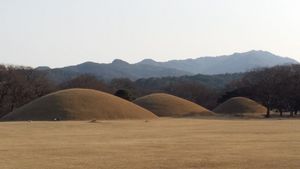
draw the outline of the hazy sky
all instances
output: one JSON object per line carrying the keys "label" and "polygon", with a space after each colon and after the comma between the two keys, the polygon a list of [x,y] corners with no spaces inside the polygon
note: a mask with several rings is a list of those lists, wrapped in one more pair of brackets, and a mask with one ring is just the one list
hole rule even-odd
{"label": "hazy sky", "polygon": [[110,62],[117,57],[132,63],[146,58],[150,58],[160,61],[175,59],[196,58],[202,56],[208,56],[243,52],[254,49],[269,51],[279,55],[292,57],[300,61],[300,0],[0,0],[0,63],[5,63],[34,66],[43,65],[54,67],[76,64],[86,61]]}

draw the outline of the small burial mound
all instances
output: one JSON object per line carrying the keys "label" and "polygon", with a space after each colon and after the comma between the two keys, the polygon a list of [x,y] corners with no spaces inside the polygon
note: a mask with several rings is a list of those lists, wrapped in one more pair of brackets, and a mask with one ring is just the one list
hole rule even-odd
{"label": "small burial mound", "polygon": [[167,117],[184,117],[209,116],[214,114],[214,113],[210,111],[199,105],[189,101],[172,95],[160,93],[155,93],[157,94],[151,94],[137,99],[133,102],[136,104],[147,109],[152,112],[158,116]]}
{"label": "small burial mound", "polygon": [[265,107],[254,101],[250,99],[243,97],[235,97],[226,101],[213,110],[216,114],[217,113],[225,115],[242,116],[250,116],[254,115],[255,116],[259,116],[265,114],[267,110],[266,107]]}
{"label": "small burial mound", "polygon": [[33,101],[26,105],[10,113],[2,118],[1,120],[7,121],[11,121],[38,120],[47,120],[45,121],[54,120],[89,120],[93,119],[106,120],[129,119],[147,119],[158,118],[153,113],[145,109],[125,100],[107,93],[102,92],[94,90],[86,89],[68,89],[49,94],[45,96]]}

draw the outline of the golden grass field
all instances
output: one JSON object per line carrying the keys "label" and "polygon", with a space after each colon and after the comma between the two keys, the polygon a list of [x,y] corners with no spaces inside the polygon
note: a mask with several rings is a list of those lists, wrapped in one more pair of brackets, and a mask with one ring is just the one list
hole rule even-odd
{"label": "golden grass field", "polygon": [[160,169],[172,169],[176,168],[184,169],[300,169],[300,121],[296,120],[242,120],[212,119],[180,119],[162,118],[164,119],[146,121],[142,120],[108,121],[102,121],[95,123],[84,121],[50,122],[0,122],[0,169],[6,169]]}

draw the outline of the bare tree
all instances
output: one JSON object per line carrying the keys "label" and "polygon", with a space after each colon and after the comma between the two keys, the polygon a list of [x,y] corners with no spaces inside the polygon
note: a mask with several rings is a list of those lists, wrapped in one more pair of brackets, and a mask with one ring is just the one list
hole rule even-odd
{"label": "bare tree", "polygon": [[276,66],[271,68],[267,68],[257,69],[249,72],[238,82],[236,87],[232,90],[223,95],[222,99],[227,98],[233,96],[244,96],[252,98],[258,101],[267,107],[266,117],[270,117],[270,110],[277,110],[280,112],[280,116],[283,116],[283,112],[290,111],[290,115],[292,116],[297,113],[299,108],[300,98],[300,65],[287,65],[285,66]]}
{"label": "bare tree", "polygon": [[45,77],[43,73],[40,72],[27,67],[6,66],[2,65],[0,68],[0,117],[27,103],[35,99],[51,92],[55,90],[55,88],[49,80]]}
{"label": "bare tree", "polygon": [[95,76],[87,74],[83,74],[85,75],[81,75],[75,78],[65,82],[61,84],[60,83],[60,88],[64,89],[75,88],[82,88],[91,89],[108,92],[110,91],[109,87],[105,84],[105,82],[96,78]]}
{"label": "bare tree", "polygon": [[173,83],[172,83],[163,89],[166,92],[191,101],[201,105],[207,108],[213,108],[216,106],[218,95],[218,93],[211,89],[205,86],[198,83],[186,82],[175,82]]}

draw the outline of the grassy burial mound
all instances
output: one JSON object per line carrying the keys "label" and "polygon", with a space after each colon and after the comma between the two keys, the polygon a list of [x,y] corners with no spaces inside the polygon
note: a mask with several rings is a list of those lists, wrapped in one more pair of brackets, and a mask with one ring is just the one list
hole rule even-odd
{"label": "grassy burial mound", "polygon": [[158,94],[152,94],[139,98],[133,102],[140,106],[145,108],[152,112],[158,116],[169,117],[179,117],[200,116],[209,116],[215,114],[201,106],[189,101],[172,95],[160,93],[156,93]]}
{"label": "grassy burial mound", "polygon": [[1,119],[7,121],[14,120],[18,121],[27,120],[87,120],[95,119],[104,120],[127,119],[147,119],[158,118],[153,113],[145,109],[125,100],[107,93],[102,92],[94,90],[84,89],[67,89],[69,90],[64,90],[53,93],[40,98],[10,113]]}
{"label": "grassy burial mound", "polygon": [[250,99],[243,97],[235,97],[226,101],[213,110],[216,113],[227,115],[240,116],[259,116],[265,114],[267,110],[265,107],[254,101]]}

